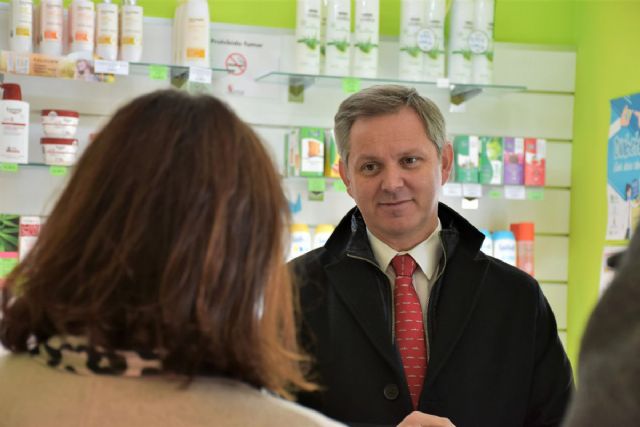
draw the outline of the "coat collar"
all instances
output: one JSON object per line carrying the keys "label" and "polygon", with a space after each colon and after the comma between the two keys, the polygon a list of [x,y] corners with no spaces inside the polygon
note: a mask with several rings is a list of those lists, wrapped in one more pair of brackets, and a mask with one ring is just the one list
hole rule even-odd
{"label": "coat collar", "polygon": [[[442,261],[445,269],[431,293],[428,317],[430,356],[425,388],[434,382],[462,335],[474,309],[488,266],[485,256],[479,255],[484,235],[451,208],[441,203],[437,212],[442,225],[441,238],[444,247]],[[356,206],[343,218],[324,247],[334,256],[334,262],[326,266],[326,271],[336,291],[376,349],[404,382],[404,377],[400,360],[392,341],[391,327],[390,297],[385,295],[389,288],[385,286],[387,278],[380,271],[368,240],[364,219]]]}

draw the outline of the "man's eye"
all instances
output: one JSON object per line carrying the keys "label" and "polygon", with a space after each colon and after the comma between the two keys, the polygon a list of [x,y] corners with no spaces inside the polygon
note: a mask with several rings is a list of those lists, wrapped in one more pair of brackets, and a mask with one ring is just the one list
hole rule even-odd
{"label": "man's eye", "polygon": [[378,165],[374,163],[366,163],[361,166],[361,171],[365,173],[373,173],[377,171],[378,169]]}
{"label": "man's eye", "polygon": [[417,157],[406,157],[402,159],[402,160],[405,165],[413,165],[417,163],[418,159]]}

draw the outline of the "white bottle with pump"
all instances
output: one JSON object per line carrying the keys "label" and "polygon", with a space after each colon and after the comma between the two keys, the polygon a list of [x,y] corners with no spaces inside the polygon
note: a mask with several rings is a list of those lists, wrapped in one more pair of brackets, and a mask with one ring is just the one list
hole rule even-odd
{"label": "white bottle with pump", "polygon": [[325,67],[324,74],[339,76],[348,76],[350,72],[350,64],[351,56],[350,41],[351,33],[350,29],[351,21],[351,4],[350,0],[328,0],[327,7],[327,12],[325,60]]}
{"label": "white bottle with pump", "polygon": [[96,6],[96,34],[95,38],[96,44],[96,55],[103,59],[114,61],[118,58],[118,47],[119,21],[118,6],[109,0],[104,0]]}
{"label": "white bottle with pump", "polygon": [[466,84],[471,83],[472,76],[471,53],[469,46],[469,37],[473,29],[474,4],[473,0],[453,0],[450,13],[450,28],[448,58],[448,74],[449,80],[453,83]]}
{"label": "white bottle with pump", "polygon": [[176,23],[178,26],[177,31],[178,33],[177,38],[179,43],[178,48],[178,64],[185,66],[210,67],[209,50],[210,52],[210,24],[209,9],[207,1],[201,0],[188,0],[181,5],[180,17],[180,21]]}
{"label": "white bottle with pump", "polygon": [[353,53],[353,75],[357,77],[368,78],[376,78],[378,71],[378,62],[379,28],[380,23],[379,14],[379,0],[356,0],[355,7],[355,29]]}
{"label": "white bottle with pump", "polygon": [[64,16],[63,0],[42,0],[40,5],[39,16],[39,24],[37,36],[39,52],[46,55],[57,56],[61,56],[63,53]]}
{"label": "white bottle with pump", "polygon": [[32,0],[11,0],[10,7],[10,19],[9,32],[10,50],[19,53],[29,53],[33,52],[33,17],[34,13]]}
{"label": "white bottle with pump", "polygon": [[419,40],[422,42],[420,46],[424,53],[424,80],[429,81],[436,81],[441,78],[445,78],[445,40],[444,31],[446,12],[446,0],[427,0],[425,10],[424,28],[419,35]]}
{"label": "white bottle with pump", "polygon": [[474,28],[469,38],[469,45],[472,55],[472,82],[478,84],[483,84],[488,85],[492,83],[493,77],[493,37],[495,0],[475,0],[474,15]]}
{"label": "white bottle with pump", "polygon": [[295,51],[295,70],[297,73],[314,75],[320,74],[321,15],[322,2],[319,0],[297,0],[296,7]]}
{"label": "white bottle with pump", "polygon": [[94,50],[95,20],[95,6],[92,1],[84,0],[73,0],[69,7],[70,13],[69,23],[70,31],[70,49],[72,53],[86,53],[93,54]]}
{"label": "white bottle with pump", "polygon": [[0,162],[7,163],[20,163],[24,164],[28,163],[29,133],[29,103],[22,101],[20,85],[10,83],[0,84],[0,89],[2,89],[2,99],[0,102]]}
{"label": "white bottle with pump", "polygon": [[143,49],[143,8],[137,4],[136,0],[124,0],[121,10],[120,27],[121,32],[120,41],[120,59],[124,61],[135,62],[141,61]]}
{"label": "white bottle with pump", "polygon": [[417,81],[422,79],[423,69],[423,53],[418,45],[418,35],[423,27],[424,12],[425,4],[424,0],[402,0],[400,4],[400,26],[399,49],[399,66],[398,77],[402,80]]}

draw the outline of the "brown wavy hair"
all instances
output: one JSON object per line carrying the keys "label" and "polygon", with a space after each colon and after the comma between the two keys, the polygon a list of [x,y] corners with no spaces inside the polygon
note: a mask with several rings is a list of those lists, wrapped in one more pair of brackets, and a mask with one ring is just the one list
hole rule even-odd
{"label": "brown wavy hair", "polygon": [[257,135],[221,101],[208,95],[193,96],[168,89],[137,98],[119,110],[88,147],[49,217],[33,250],[8,278],[3,294],[3,319],[0,325],[0,341],[13,352],[26,352],[28,340],[34,335],[39,341],[60,334],[87,335],[91,343],[112,350],[161,351],[164,371],[191,377],[204,374],[234,378],[291,397],[291,389],[308,390],[316,387],[305,380],[298,362],[304,359],[297,348],[292,288],[284,259],[284,238],[289,222],[288,205],[272,161]]}

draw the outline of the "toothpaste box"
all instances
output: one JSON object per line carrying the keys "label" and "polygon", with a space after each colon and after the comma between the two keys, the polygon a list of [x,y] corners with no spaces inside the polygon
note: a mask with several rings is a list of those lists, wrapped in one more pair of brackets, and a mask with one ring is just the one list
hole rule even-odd
{"label": "toothpaste box", "polygon": [[522,138],[504,137],[503,142],[504,172],[504,179],[503,181],[505,185],[524,185],[524,139]]}
{"label": "toothpaste box", "polygon": [[37,216],[21,216],[19,223],[19,262],[23,261],[26,256],[35,244],[38,237],[39,236],[42,223],[41,217]]}
{"label": "toothpaste box", "polygon": [[324,172],[324,129],[320,128],[303,127],[298,129],[294,129],[285,136],[286,154],[285,152],[286,171],[288,176],[305,176],[310,177],[323,176]]}
{"label": "toothpaste box", "polygon": [[545,186],[546,162],[546,139],[526,138],[524,143],[525,145],[525,153],[524,184],[528,186]]}
{"label": "toothpaste box", "polygon": [[482,184],[501,185],[503,181],[503,142],[501,137],[480,137],[479,182]]}
{"label": "toothpaste box", "polygon": [[479,138],[476,136],[459,135],[455,136],[453,145],[454,153],[455,176],[457,182],[468,183],[478,183],[478,177],[479,155],[480,145]]}

